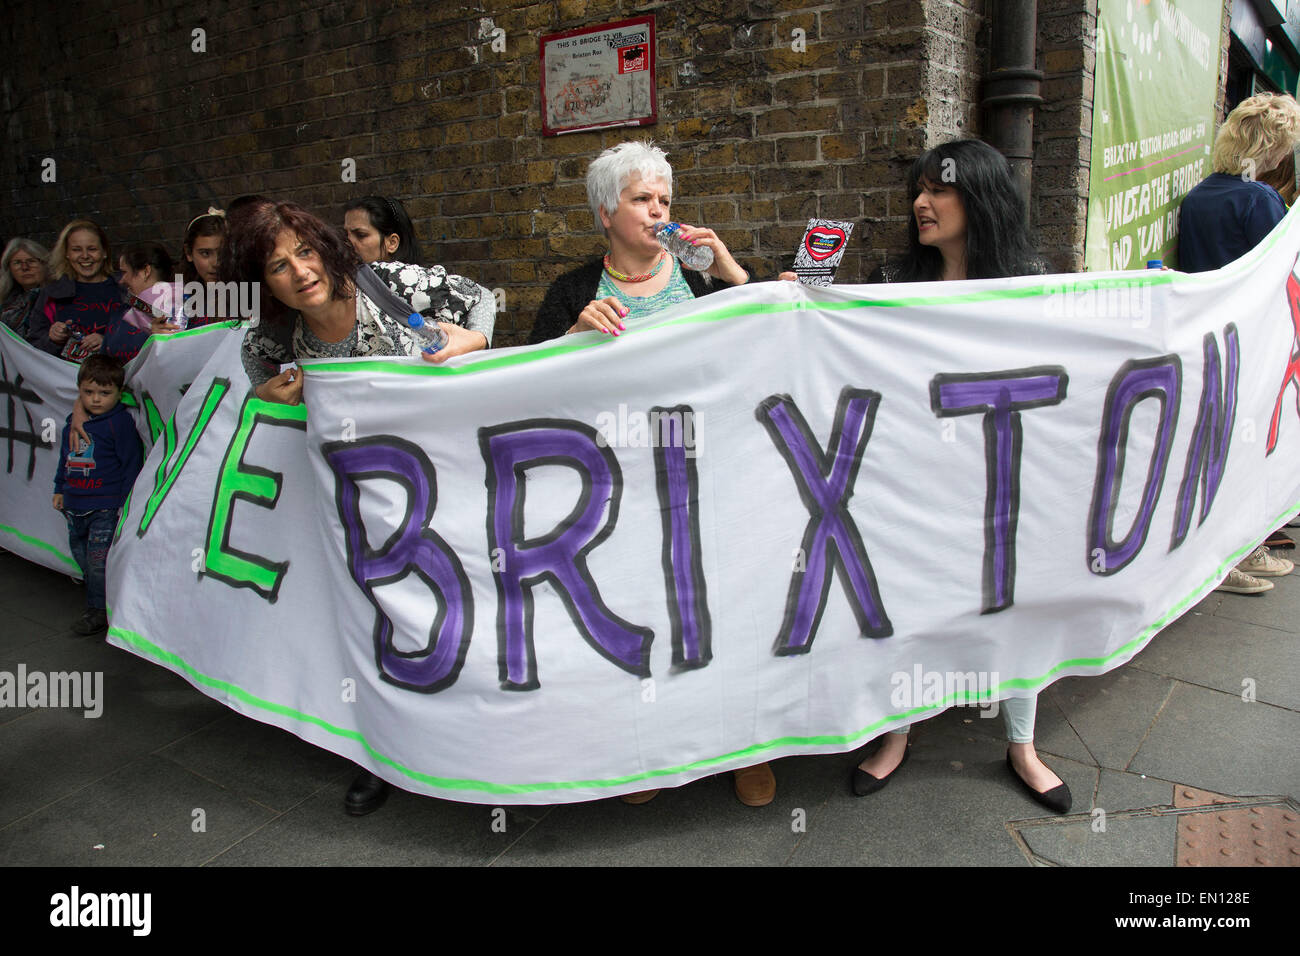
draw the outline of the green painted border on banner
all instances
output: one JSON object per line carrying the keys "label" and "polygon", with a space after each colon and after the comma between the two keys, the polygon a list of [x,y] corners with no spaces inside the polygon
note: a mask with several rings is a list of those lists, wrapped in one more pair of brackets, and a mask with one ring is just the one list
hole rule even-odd
{"label": "green painted border on banner", "polygon": [[[761,761],[775,749],[792,746],[841,748],[840,752],[870,740],[884,727],[902,722],[910,723],[941,712],[958,703],[979,703],[981,695],[949,695],[937,704],[890,715],[849,734],[781,737],[722,755],[662,769],[605,779],[516,784],[501,784],[479,780],[440,777],[414,770],[375,750],[360,732],[334,726],[321,718],[251,694],[236,685],[202,674],[179,656],[161,648],[139,634],[112,626],[108,632],[141,653],[186,676],[194,683],[223,692],[229,698],[264,711],[318,727],[334,735],[360,744],[374,758],[415,781],[445,790],[474,791],[495,795],[513,795],[580,789],[608,788],[651,781],[693,771],[707,770],[742,757]],[[990,700],[1003,688],[1030,690],[1044,685],[1068,668],[1095,668],[1101,674],[1135,655],[1161,630],[1170,624],[1195,601],[1203,598],[1226,572],[1259,545],[1252,543],[1237,550],[1188,594],[1133,639],[1103,658],[1074,658],[1060,662],[1039,677],[1006,679],[983,696]],[[1299,501],[1269,522],[1272,528],[1300,510]]]}
{"label": "green painted border on banner", "polygon": [[26,534],[11,526],[0,525],[0,533],[10,534],[27,544],[49,551],[65,563],[69,565],[80,575],[82,570],[75,560],[71,555],[62,551],[58,547],[33,536]]}
{"label": "green painted border on banner", "polygon": [[[977,303],[1058,295],[1066,285],[1071,294],[1089,290],[1153,286],[1170,284],[1190,277],[1181,272],[1133,272],[1130,276],[1089,277],[1084,274],[1069,273],[1046,277],[1046,285],[1012,289],[946,294],[941,293],[873,299],[784,303],[745,303],[704,310],[677,317],[635,325],[621,334],[620,338],[672,327],[710,324],[757,315],[777,316],[784,313],[840,311],[870,308],[896,308]],[[593,336],[583,341],[559,344],[554,340],[546,346],[498,357],[487,356],[465,365],[450,367],[427,363],[409,364],[380,359],[314,360],[302,366],[305,374],[340,373],[378,373],[399,375],[438,376],[468,375],[528,364],[554,356],[575,353],[609,344],[616,340],[603,336]]]}
{"label": "green painted border on banner", "polygon": [[151,334],[139,351],[131,360],[132,364],[145,356],[150,349],[158,344],[172,340],[176,340],[193,337],[216,330],[231,329],[243,324],[243,320],[232,320],[217,321],[203,326],[172,333],[160,334]]}

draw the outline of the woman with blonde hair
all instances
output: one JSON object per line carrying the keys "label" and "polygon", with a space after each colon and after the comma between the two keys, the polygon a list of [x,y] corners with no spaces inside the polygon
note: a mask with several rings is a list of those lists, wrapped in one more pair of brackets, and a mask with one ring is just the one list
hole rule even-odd
{"label": "woman with blonde hair", "polygon": [[1300,106],[1292,96],[1263,93],[1244,100],[1227,116],[1216,137],[1212,155],[1213,173],[1185,196],[1179,212],[1179,268],[1190,273],[1222,268],[1251,250],[1280,222],[1297,193],[1295,151],[1300,144]]}
{"label": "woman with blonde hair", "polygon": [[[1212,157],[1214,172],[1186,195],[1179,211],[1179,268],[1187,273],[1220,269],[1252,250],[1284,217],[1297,192],[1296,150],[1300,147],[1300,104],[1291,96],[1263,93],[1246,99],[1230,112],[1216,136]],[[1274,588],[1265,578],[1285,576],[1293,570],[1293,562],[1269,554],[1269,548],[1292,549],[1295,543],[1280,528],[1235,568],[1215,590],[1240,594],[1258,594]]]}
{"label": "woman with blonde hair", "polygon": [[79,362],[88,355],[101,352],[125,361],[135,356],[148,335],[121,321],[126,309],[119,285],[110,275],[111,251],[107,236],[101,227],[88,219],[77,219],[67,224],[61,232],[50,255],[49,280],[29,320],[28,341],[47,352]]}

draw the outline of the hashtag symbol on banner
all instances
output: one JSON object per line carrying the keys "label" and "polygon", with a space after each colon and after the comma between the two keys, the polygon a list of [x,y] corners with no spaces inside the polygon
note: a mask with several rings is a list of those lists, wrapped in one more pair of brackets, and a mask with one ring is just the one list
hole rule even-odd
{"label": "hashtag symbol on banner", "polygon": [[[0,427],[0,437],[7,445],[7,473],[13,474],[15,459],[15,445],[27,445],[29,449],[26,477],[29,482],[32,478],[35,470],[35,449],[40,448],[52,448],[54,443],[45,441],[37,431],[35,422],[25,403],[45,404],[39,395],[29,386],[24,386],[21,372],[11,382],[4,358],[0,355],[0,394],[6,397],[6,416]],[[26,432],[19,428],[18,413],[19,408],[26,420]]]}

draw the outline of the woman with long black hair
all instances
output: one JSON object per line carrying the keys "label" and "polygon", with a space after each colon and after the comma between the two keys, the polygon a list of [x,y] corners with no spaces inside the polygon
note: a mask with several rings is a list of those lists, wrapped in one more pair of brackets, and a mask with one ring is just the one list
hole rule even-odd
{"label": "woman with long black hair", "polygon": [[378,262],[420,263],[420,253],[412,222],[401,200],[380,196],[366,196],[350,204],[345,210],[344,231],[363,262],[370,264]]}
{"label": "woman with long black hair", "polygon": [[[1034,250],[1029,234],[1026,209],[1004,157],[982,141],[970,139],[943,144],[923,154],[911,167],[907,184],[912,203],[908,249],[902,257],[888,261],[872,273],[868,282],[949,281],[1046,274],[1051,268]],[[1067,813],[1073,801],[1067,785],[1038,758],[1033,742],[1037,697],[1004,699],[1001,704],[1008,736],[1007,768],[1035,801],[1057,813]],[[882,736],[881,746],[853,771],[851,782],[854,794],[862,797],[882,789],[910,754],[907,727]]]}

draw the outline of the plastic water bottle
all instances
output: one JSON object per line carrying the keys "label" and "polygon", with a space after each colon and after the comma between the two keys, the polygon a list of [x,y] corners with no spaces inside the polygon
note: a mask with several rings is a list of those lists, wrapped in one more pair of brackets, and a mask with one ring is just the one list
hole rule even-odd
{"label": "plastic water bottle", "polygon": [[427,323],[419,313],[411,313],[407,319],[407,325],[425,344],[421,350],[426,354],[435,354],[448,344],[448,334],[436,323]]}
{"label": "plastic water bottle", "polygon": [[713,252],[709,247],[692,245],[680,235],[680,224],[672,222],[658,224],[655,228],[656,237],[662,246],[670,253],[674,255],[687,267],[696,271],[705,271],[712,265],[714,257]]}

